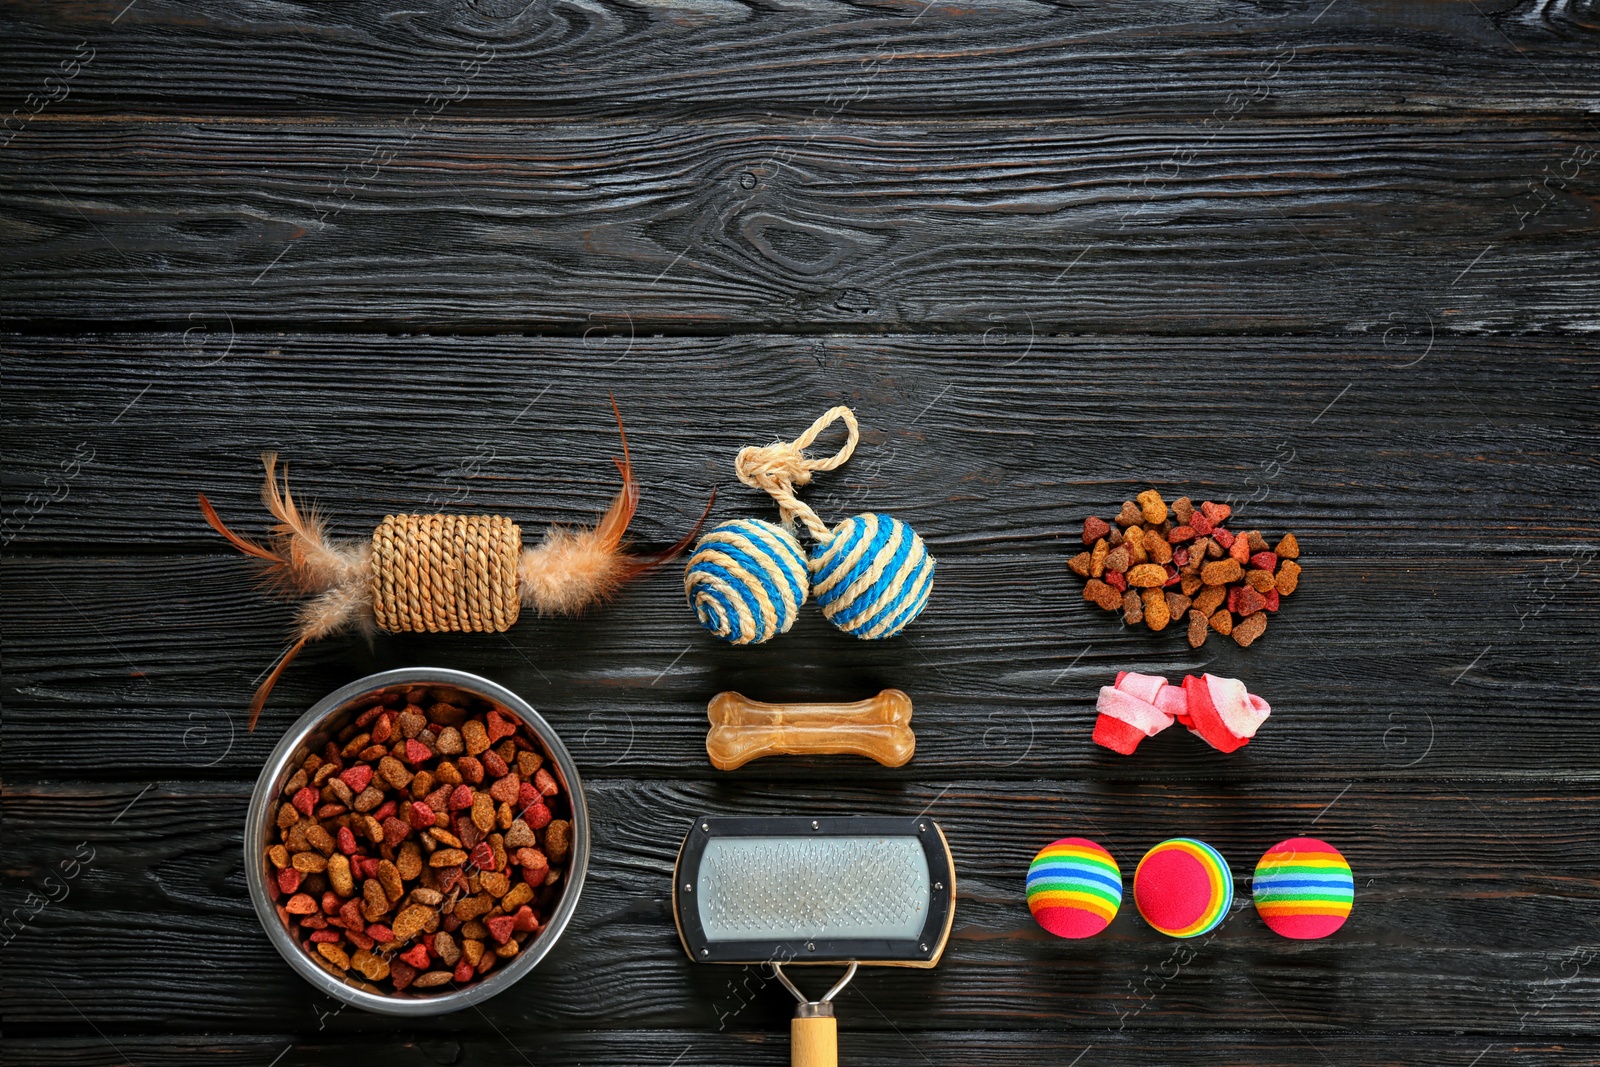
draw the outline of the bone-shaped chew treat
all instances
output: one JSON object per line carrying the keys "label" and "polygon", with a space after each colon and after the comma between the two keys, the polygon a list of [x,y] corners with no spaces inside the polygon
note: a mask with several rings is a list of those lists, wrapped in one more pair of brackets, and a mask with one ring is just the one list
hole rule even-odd
{"label": "bone-shaped chew treat", "polygon": [[770,755],[863,755],[891,768],[903,765],[913,757],[916,737],[909,725],[913,708],[908,694],[896,689],[887,689],[872,698],[851,703],[798,703],[778,704],[756,701],[732,691],[717,694],[708,705],[709,728],[706,745],[712,764],[720,770],[732,770],[752,760]]}

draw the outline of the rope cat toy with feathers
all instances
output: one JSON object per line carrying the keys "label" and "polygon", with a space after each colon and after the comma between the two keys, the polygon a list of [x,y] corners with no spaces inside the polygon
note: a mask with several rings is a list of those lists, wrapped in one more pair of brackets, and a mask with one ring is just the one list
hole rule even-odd
{"label": "rope cat toy with feathers", "polygon": [[239,551],[262,562],[267,584],[286,596],[311,597],[300,607],[294,638],[253,697],[249,725],[252,730],[276,681],[307,643],[350,629],[369,635],[378,630],[393,632],[502,632],[514,624],[524,604],[544,614],[573,616],[610,598],[625,583],[670,559],[694,541],[706,514],[682,540],[662,552],[640,556],[623,552],[622,541],[639,500],[621,416],[612,400],[624,455],[614,461],[624,484],[594,527],[574,530],[552,525],[538,545],[523,549],[520,527],[502,515],[386,515],[368,542],[334,541],[325,536],[325,520],[314,507],[302,512],[289,490],[286,467],[280,480],[276,453],[263,453],[262,501],[277,522],[266,545],[229,530],[203,493],[197,496],[204,519]]}

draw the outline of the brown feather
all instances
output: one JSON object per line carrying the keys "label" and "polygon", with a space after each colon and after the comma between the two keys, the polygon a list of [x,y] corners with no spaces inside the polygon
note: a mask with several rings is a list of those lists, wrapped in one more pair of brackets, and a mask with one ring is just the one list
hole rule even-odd
{"label": "brown feather", "polygon": [[243,553],[259,558],[279,567],[287,567],[287,562],[280,555],[253,541],[234,532],[225,525],[205,495],[201,492],[198,496],[199,506],[205,519],[209,525]]}
{"label": "brown feather", "polygon": [[348,579],[348,561],[340,551],[325,540],[323,521],[314,508],[303,517],[289,490],[287,466],[283,473],[281,491],[276,474],[277,453],[268,452],[261,455],[266,472],[262,490],[262,501],[279,523],[274,528],[275,546],[288,560],[291,577],[302,591],[311,592],[326,590]]}
{"label": "brown feather", "polygon": [[269,695],[279,678],[292,660],[296,657],[308,641],[308,637],[301,637],[287,649],[271,672],[258,689],[251,703],[248,730],[253,731]]}

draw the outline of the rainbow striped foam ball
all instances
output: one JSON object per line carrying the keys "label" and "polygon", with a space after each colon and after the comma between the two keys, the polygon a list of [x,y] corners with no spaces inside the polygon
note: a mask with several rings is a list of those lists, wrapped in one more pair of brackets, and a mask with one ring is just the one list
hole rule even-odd
{"label": "rainbow striped foam ball", "polygon": [[1195,839],[1175,838],[1163,842],[1150,849],[1141,860],[1134,875],[1135,902],[1140,914],[1155,929],[1170,936],[1184,938],[1199,936],[1216,928],[1226,916],[1233,900],[1233,880],[1227,863],[1217,851],[1205,843]]}
{"label": "rainbow striped foam ball", "polygon": [[1263,856],[1255,868],[1252,890],[1256,909],[1270,929],[1286,938],[1313,939],[1329,936],[1343,925],[1353,908],[1354,884],[1351,868],[1340,852],[1325,842],[1312,838],[1291,838],[1276,845]]}
{"label": "rainbow striped foam ball", "polygon": [[829,542],[817,546],[810,560],[813,593],[825,616],[840,630],[862,639],[880,639],[896,635],[922,612],[931,590],[936,563],[920,538],[908,525],[888,515],[867,512],[844,520],[832,530]]}
{"label": "rainbow striped foam ball", "polygon": [[809,582],[805,551],[795,537],[782,527],[761,520],[743,519],[723,523],[700,539],[685,569],[685,593],[702,626],[718,637],[737,645],[760,643],[790,629],[808,596]]}
{"label": "rainbow striped foam ball", "polygon": [[1041,849],[1030,864],[1026,881],[1027,906],[1041,927],[1059,937],[1076,939],[1094,936],[1106,928],[1118,912],[1122,899],[1122,881],[1120,869],[1111,855],[1098,844],[1083,838],[1070,837],[1058,840]]}

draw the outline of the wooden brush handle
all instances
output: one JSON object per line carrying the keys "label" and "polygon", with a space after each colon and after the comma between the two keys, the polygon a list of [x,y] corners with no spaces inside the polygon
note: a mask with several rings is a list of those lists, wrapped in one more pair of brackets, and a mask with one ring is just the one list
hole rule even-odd
{"label": "wooden brush handle", "polygon": [[709,730],[706,745],[713,766],[728,771],[756,758],[773,755],[821,755],[850,754],[866,756],[885,766],[898,767],[912,759],[916,739],[910,727],[912,708],[908,694],[896,689],[888,689],[869,699],[851,703],[807,703],[771,704],[752,700],[736,692],[720,692],[708,705]]}
{"label": "wooden brush handle", "polygon": [[791,1019],[791,1067],[837,1067],[837,1023],[833,1016],[826,1017],[798,1018]]}

